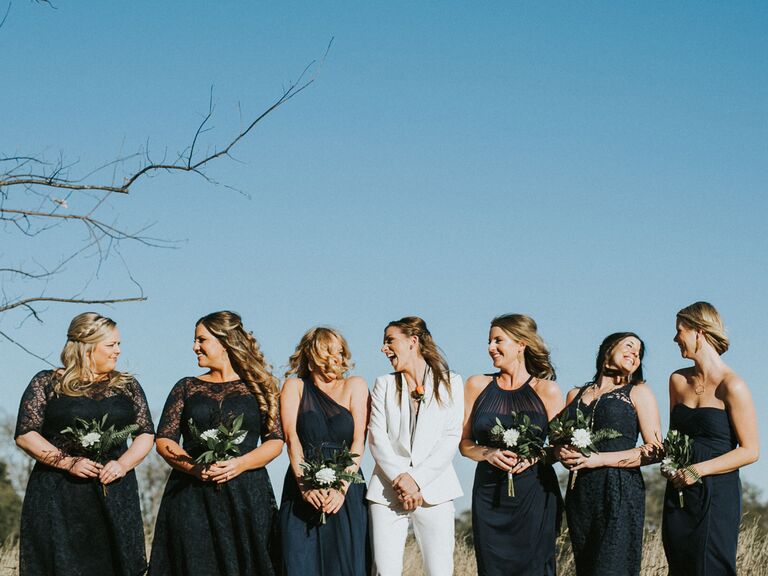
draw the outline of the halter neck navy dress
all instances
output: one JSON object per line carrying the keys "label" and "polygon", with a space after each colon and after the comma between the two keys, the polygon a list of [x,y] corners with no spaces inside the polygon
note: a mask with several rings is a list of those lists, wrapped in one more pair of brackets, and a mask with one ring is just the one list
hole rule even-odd
{"label": "halter neck navy dress", "polygon": [[[580,576],[630,576],[639,574],[641,565],[645,501],[644,482],[639,468],[604,467],[579,470],[573,488],[568,490],[566,497],[566,513],[577,573]],[[595,443],[599,452],[611,452],[631,449],[636,446],[639,430],[637,414],[630,397],[632,384],[627,384],[603,395],[587,406],[580,400],[587,387],[582,388],[566,409],[573,418],[578,407],[586,417],[593,414],[593,431],[610,428],[620,432],[622,436]]]}
{"label": "halter neck navy dress", "polygon": [[[663,542],[671,576],[735,575],[737,544],[741,511],[741,489],[739,470],[728,473],[703,477],[702,481],[684,489],[684,508],[680,508],[677,490],[669,482],[665,496],[662,529]],[[684,404],[676,404],[671,413],[670,428],[690,436],[692,440],[693,464],[717,457],[735,448],[737,441],[726,410],[711,407],[691,408]]]}
{"label": "halter neck navy dress", "polygon": [[[293,472],[289,465],[284,482],[280,511],[280,523],[283,551],[283,572],[285,576],[367,576],[370,566],[367,504],[365,498],[365,484],[352,484],[348,487],[344,503],[337,513],[327,515],[326,524],[319,524],[320,513],[303,499]],[[297,415],[296,428],[306,458],[320,450],[327,456],[344,447],[351,447],[354,431],[354,422],[351,412],[318,388],[311,379],[303,379],[303,391]]]}
{"label": "halter neck navy dress", "polygon": [[[551,465],[540,462],[514,477],[515,497],[507,496],[507,473],[484,461],[477,464],[472,493],[472,516],[473,536],[479,576],[554,576],[556,569],[555,561],[556,553],[555,545],[561,511],[561,497],[556,475]],[[490,445],[489,432],[498,419],[506,427],[513,425],[512,412],[529,416],[531,422],[542,429],[541,436],[544,441],[548,421],[544,404],[530,385],[532,378],[516,390],[501,390],[495,375],[476,400],[470,415],[472,438],[479,445]]]}

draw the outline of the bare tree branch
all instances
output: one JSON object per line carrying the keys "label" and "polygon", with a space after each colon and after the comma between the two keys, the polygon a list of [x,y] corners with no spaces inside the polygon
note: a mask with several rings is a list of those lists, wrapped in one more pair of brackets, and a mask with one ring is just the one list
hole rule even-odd
{"label": "bare tree branch", "polygon": [[0,330],[0,336],[4,337],[8,341],[21,349],[28,354],[44,362],[50,366],[56,369],[56,366],[50,362],[47,358],[40,356],[24,346],[20,343],[9,336],[4,332]]}
{"label": "bare tree branch", "polygon": [[42,297],[30,297],[11,302],[0,306],[0,313],[19,307],[28,307],[29,304],[37,302],[52,302],[63,303],[86,304],[111,304],[131,302],[146,301],[147,297],[143,296],[139,297],[112,299],[88,299],[70,298],[48,297],[40,296]]}

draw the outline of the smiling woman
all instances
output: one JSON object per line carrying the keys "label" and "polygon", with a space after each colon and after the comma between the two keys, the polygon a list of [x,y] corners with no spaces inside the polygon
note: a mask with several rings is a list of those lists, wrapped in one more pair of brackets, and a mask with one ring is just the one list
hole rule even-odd
{"label": "smiling woman", "polygon": [[[29,479],[22,513],[19,574],[24,576],[54,574],[111,575],[125,576],[141,573],[147,568],[136,478],[133,470],[152,448],[154,430],[142,389],[132,376],[115,370],[120,351],[120,335],[113,320],[92,312],[75,316],[70,325],[61,358],[63,367],[54,371],[43,371],[35,376],[23,395],[17,423],[16,443],[38,461]],[[134,425],[139,433],[128,447],[125,440],[108,449],[100,447],[103,432],[111,426],[121,429]],[[64,430],[77,426],[84,431],[78,442],[68,439]]]}

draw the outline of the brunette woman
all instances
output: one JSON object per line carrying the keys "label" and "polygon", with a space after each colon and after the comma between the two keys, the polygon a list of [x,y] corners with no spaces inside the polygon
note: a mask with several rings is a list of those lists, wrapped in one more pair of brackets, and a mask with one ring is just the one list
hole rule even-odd
{"label": "brunette woman", "polygon": [[[545,344],[537,332],[537,324],[529,317],[518,313],[496,317],[491,324],[487,349],[497,372],[490,375],[476,375],[468,379],[465,390],[464,428],[460,448],[463,455],[477,462],[472,495],[472,516],[473,538],[479,575],[555,576],[555,542],[559,525],[561,498],[557,478],[552,466],[537,458],[529,460],[519,458],[512,452],[493,445],[489,432],[498,420],[506,429],[514,426],[513,412],[519,417],[528,416],[532,425],[540,427],[537,433],[543,446],[549,420],[562,410],[564,403]],[[508,494],[508,475],[510,471],[514,476],[514,497]]]}
{"label": "brunette woman", "polygon": [[[145,542],[134,469],[152,448],[154,430],[144,394],[138,382],[131,375],[115,370],[120,351],[120,334],[113,320],[92,312],[77,315],[69,326],[66,343],[61,354],[62,368],[40,372],[32,380],[22,397],[15,435],[17,444],[37,461],[29,479],[22,511],[20,539],[20,575],[134,576],[146,570]],[[90,459],[84,445],[61,432],[77,424],[76,419],[101,423],[106,416],[103,429],[113,426],[118,430],[137,424],[136,436],[128,447],[125,441],[111,450],[101,462]],[[100,441],[94,430],[91,440]]]}
{"label": "brunette woman", "polygon": [[[289,362],[290,368],[287,374],[296,376],[286,380],[281,393],[281,414],[290,463],[284,483],[280,511],[280,522],[283,553],[283,575],[288,576],[367,576],[370,569],[367,532],[368,518],[364,484],[351,484],[342,489],[318,490],[303,482],[302,462],[306,459],[332,457],[333,453],[345,448],[358,455],[353,466],[348,471],[357,473],[363,452],[368,415],[368,390],[366,382],[358,376],[346,376],[352,365],[347,342],[339,332],[330,328],[316,327],[304,334]],[[319,520],[321,513],[325,513],[326,521],[323,525]]]}
{"label": "brunette woman", "polygon": [[[596,359],[596,372],[592,381],[582,387],[571,390],[567,396],[566,413],[573,419],[578,409],[590,420],[591,433],[606,429],[614,430],[620,436],[594,443],[598,451],[585,456],[572,445],[555,449],[562,463],[572,471],[566,498],[566,513],[578,576],[617,575],[639,575],[641,562],[644,516],[644,484],[639,467],[661,460],[660,446],[661,442],[659,413],[655,397],[643,379],[642,360],[645,351],[643,342],[632,331],[610,334],[601,344]],[[644,445],[637,447],[638,433],[643,437]]]}
{"label": "brunette woman", "polygon": [[463,390],[461,377],[450,372],[446,361],[423,320],[417,317],[406,317],[389,323],[385,330],[382,351],[390,361],[395,372],[378,378],[374,384],[369,429],[369,443],[375,466],[367,494],[371,524],[375,573],[380,576],[401,576],[404,549],[410,520],[423,558],[427,576],[445,576],[453,573],[454,525],[454,499],[463,493],[452,464],[460,439],[463,414]]}
{"label": "brunette woman", "polygon": [[[158,514],[150,561],[149,575],[252,576],[271,576],[279,572],[279,546],[276,540],[277,524],[277,509],[273,491],[265,466],[281,452],[284,443],[279,416],[277,380],[272,374],[253,335],[244,329],[240,315],[222,310],[208,315],[197,321],[193,348],[200,367],[209,370],[200,377],[183,377],[172,389],[165,405],[158,429],[157,450],[173,469],[167,483]],[[194,461],[206,449],[193,434],[190,423],[200,432],[214,432],[222,425],[229,429],[241,415],[246,437],[238,444],[240,455],[205,466]],[[178,443],[183,436],[183,446]]]}
{"label": "brunette woman", "polygon": [[[692,464],[670,475],[664,505],[662,535],[671,576],[735,575],[737,543],[741,513],[741,492],[739,468],[756,461],[759,455],[758,429],[755,409],[748,386],[720,357],[730,348],[722,320],[717,310],[709,303],[697,302],[677,312],[675,343],[679,346],[682,357],[693,361],[694,365],[674,372],[669,379],[670,407],[670,427],[692,438]],[[678,490],[683,491],[684,505],[681,509],[678,497]]]}

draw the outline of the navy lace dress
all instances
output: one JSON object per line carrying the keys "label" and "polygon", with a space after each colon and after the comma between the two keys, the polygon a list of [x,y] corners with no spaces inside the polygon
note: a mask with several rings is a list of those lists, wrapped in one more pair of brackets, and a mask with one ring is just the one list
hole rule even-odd
{"label": "navy lace dress", "polygon": [[[138,576],[146,571],[145,542],[135,473],[132,469],[122,478],[107,485],[106,496],[98,479],[77,478],[65,471],[37,462],[29,478],[22,511],[20,538],[20,576]],[[105,386],[92,388],[89,396],[76,397],[56,395],[54,391],[55,377],[53,371],[42,371],[33,378],[22,397],[15,433],[16,437],[35,430],[64,453],[77,455],[69,440],[60,434],[62,430],[73,425],[76,418],[101,420],[104,415],[108,415],[107,426],[114,425],[117,430],[135,422],[139,427],[137,434],[155,433],[144,394],[138,382],[132,380],[122,391]],[[117,459],[127,448],[126,442],[111,453],[109,459]]]}
{"label": "navy lace dress", "polygon": [[[479,575],[555,576],[555,542],[558,531],[561,508],[561,497],[556,474],[551,466],[540,462],[514,477],[515,497],[508,496],[506,473],[486,462],[479,462],[476,468],[472,496],[472,514],[473,536]],[[495,376],[475,401],[470,418],[473,441],[481,445],[490,445],[489,431],[496,423],[496,417],[506,428],[513,424],[511,412],[528,415],[533,423],[541,427],[543,441],[548,421],[544,405],[528,382],[516,390],[500,389]]]}
{"label": "navy lace dress", "polygon": [[[285,476],[280,512],[280,523],[283,552],[283,570],[285,576],[366,576],[370,569],[370,559],[367,530],[368,518],[364,484],[353,484],[349,486],[344,503],[338,513],[327,516],[326,524],[320,525],[320,512],[303,500],[293,472],[290,466]],[[351,413],[318,388],[311,379],[303,379],[303,392],[297,415],[296,427],[305,457],[309,458],[320,449],[326,456],[343,446],[350,447],[353,439],[354,421]]]}
{"label": "navy lace dress", "polygon": [[[150,560],[149,575],[154,576],[272,576],[279,573],[279,545],[277,537],[277,507],[267,470],[261,468],[247,471],[223,484],[202,481],[189,474],[174,470],[169,477],[158,512]],[[244,415],[243,428],[249,432],[240,445],[241,453],[245,454],[258,446],[259,440],[282,439],[282,430],[278,421],[273,429],[267,429],[256,398],[243,381],[212,383],[188,376],[180,380],[173,388],[166,402],[158,429],[158,438],[167,438],[177,442],[183,436],[185,450],[194,458],[202,449],[190,441],[189,420],[193,420],[199,431],[215,428],[221,423],[228,424],[239,415]]]}
{"label": "navy lace dress", "polygon": [[[665,496],[662,529],[663,542],[671,576],[735,575],[737,544],[741,512],[741,486],[738,470],[729,473],[704,477],[702,481],[684,489],[684,508],[680,508],[677,490],[669,482]],[[693,464],[717,457],[735,448],[737,441],[726,411],[714,407],[691,408],[683,404],[676,404],[671,413],[670,427],[692,437]]]}
{"label": "navy lace dress", "polygon": [[[644,482],[639,468],[624,468],[607,467],[579,470],[573,488],[568,490],[566,497],[566,513],[578,576],[600,575],[605,576],[639,575],[641,562],[645,503]],[[577,406],[587,417],[593,413],[593,430],[611,428],[621,433],[620,437],[599,442],[595,445],[600,452],[624,451],[637,446],[639,427],[636,410],[630,398],[631,383],[603,395],[588,406],[581,402],[581,396],[587,387],[583,387],[566,409],[574,417]]]}

